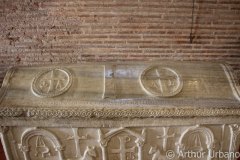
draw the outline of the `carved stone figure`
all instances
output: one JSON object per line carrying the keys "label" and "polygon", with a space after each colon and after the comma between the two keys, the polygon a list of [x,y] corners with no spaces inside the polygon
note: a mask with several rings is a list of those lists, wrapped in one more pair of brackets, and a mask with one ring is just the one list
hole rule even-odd
{"label": "carved stone figure", "polygon": [[151,147],[149,151],[149,154],[152,155],[152,160],[165,160],[166,158],[166,156],[161,153],[160,149],[157,148],[159,147]]}
{"label": "carved stone figure", "polygon": [[91,147],[87,146],[87,148],[84,153],[82,157],[81,158],[67,159],[68,160],[94,160],[94,159],[97,155],[95,149],[95,147]]}
{"label": "carved stone figure", "polygon": [[92,160],[95,158],[92,158],[98,156],[96,154],[95,147],[87,147],[87,148],[84,153],[83,158],[82,156],[81,160]]}

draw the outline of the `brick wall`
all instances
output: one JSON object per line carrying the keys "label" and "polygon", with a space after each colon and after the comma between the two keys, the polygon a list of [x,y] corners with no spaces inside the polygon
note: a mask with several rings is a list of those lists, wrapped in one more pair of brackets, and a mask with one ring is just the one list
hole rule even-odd
{"label": "brick wall", "polygon": [[60,63],[76,63],[88,61],[114,61],[170,59],[171,60],[203,60],[226,61],[233,67],[237,76],[240,77],[240,0],[196,0],[195,8],[193,33],[194,37],[192,45],[189,41],[191,23],[192,0],[0,0],[0,83],[8,66]]}

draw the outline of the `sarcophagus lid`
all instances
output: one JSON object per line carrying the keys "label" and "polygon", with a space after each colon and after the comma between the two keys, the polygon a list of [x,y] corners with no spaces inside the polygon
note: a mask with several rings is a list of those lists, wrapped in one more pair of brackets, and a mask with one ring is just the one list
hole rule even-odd
{"label": "sarcophagus lid", "polygon": [[121,63],[90,63],[75,65],[67,65],[32,67],[25,67],[13,68],[8,71],[6,75],[1,89],[0,100],[0,115],[1,119],[22,119],[20,118],[31,119],[41,118],[48,119],[67,118],[71,119],[86,118],[103,118],[101,119],[134,118],[169,117],[228,116],[240,116],[240,93],[239,89],[235,83],[230,69],[227,65],[216,63],[188,62],[177,62],[159,61],[157,62]]}

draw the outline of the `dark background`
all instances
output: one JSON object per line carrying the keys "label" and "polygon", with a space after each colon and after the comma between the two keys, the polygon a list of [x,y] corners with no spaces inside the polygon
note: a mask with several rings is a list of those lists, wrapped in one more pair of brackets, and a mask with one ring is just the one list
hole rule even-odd
{"label": "dark background", "polygon": [[0,160],[5,160],[6,159],[4,153],[3,148],[1,142],[0,145]]}

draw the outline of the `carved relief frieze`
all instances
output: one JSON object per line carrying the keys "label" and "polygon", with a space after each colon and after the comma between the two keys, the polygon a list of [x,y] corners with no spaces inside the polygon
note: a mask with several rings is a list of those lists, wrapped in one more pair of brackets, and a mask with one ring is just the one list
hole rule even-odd
{"label": "carved relief frieze", "polygon": [[[108,108],[100,109],[96,108],[88,109],[90,108],[74,109],[56,109],[46,108],[42,109],[40,108],[36,108],[22,109],[14,110],[10,108],[0,108],[0,116],[18,118],[26,115],[29,118],[39,119],[58,118],[67,118],[71,119],[72,118],[76,119],[87,118],[97,119],[106,118],[149,118],[153,117],[157,118],[162,117],[200,117],[204,115],[206,117],[219,117],[236,116],[240,116],[240,110],[237,108],[230,108],[228,109],[219,107],[213,108],[191,108],[187,107],[169,108],[161,108],[157,109],[157,108],[152,109],[144,108],[144,109],[140,107],[138,108],[124,109],[126,108],[120,109],[114,109]],[[112,105],[108,104],[106,105]]]}
{"label": "carved relief frieze", "polygon": [[[232,125],[212,125],[180,126],[167,126],[145,127],[113,128],[32,128],[28,128],[18,129],[17,127],[11,131],[16,133],[10,135],[8,131],[6,137],[8,137],[10,142],[15,141],[19,144],[17,150],[19,154],[14,156],[21,160],[43,160],[47,159],[56,160],[165,160],[171,158],[172,160],[187,159],[191,159],[182,155],[188,151],[204,153],[204,156],[199,159],[206,160],[219,159],[211,157],[213,152],[228,150],[234,152],[238,151],[240,143],[240,128],[238,124],[234,124]],[[173,157],[169,157],[168,152],[171,151],[174,155]],[[13,143],[9,146],[14,150]],[[12,153],[16,154],[16,150]],[[229,160],[233,160],[231,157]]]}

